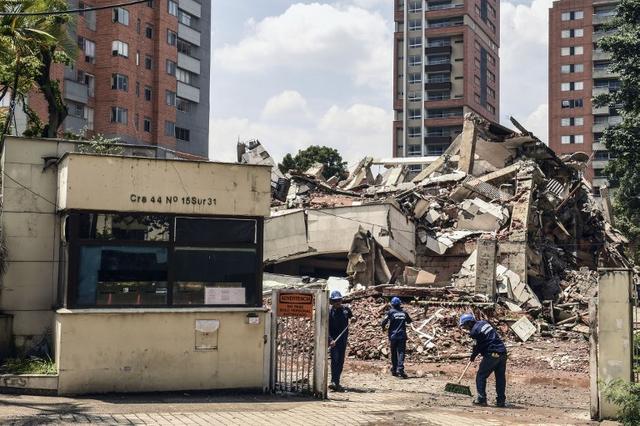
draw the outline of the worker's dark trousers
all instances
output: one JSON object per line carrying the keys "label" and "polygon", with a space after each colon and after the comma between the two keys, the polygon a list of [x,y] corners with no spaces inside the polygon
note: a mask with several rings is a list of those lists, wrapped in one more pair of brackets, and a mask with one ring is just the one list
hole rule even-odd
{"label": "worker's dark trousers", "polygon": [[406,339],[391,339],[390,342],[391,355],[392,367],[392,372],[400,374],[404,372],[404,362],[406,346]]}
{"label": "worker's dark trousers", "polygon": [[487,380],[491,373],[495,373],[497,399],[497,403],[504,403],[506,399],[505,393],[506,387],[506,373],[507,353],[490,353],[482,358],[476,377],[477,395],[479,401],[486,401],[486,386]]}
{"label": "worker's dark trousers", "polygon": [[339,343],[334,347],[330,349],[331,363],[331,382],[336,385],[340,385],[340,377],[342,372],[345,359],[346,350],[347,346],[347,342],[345,337],[341,338],[343,339],[339,339]]}

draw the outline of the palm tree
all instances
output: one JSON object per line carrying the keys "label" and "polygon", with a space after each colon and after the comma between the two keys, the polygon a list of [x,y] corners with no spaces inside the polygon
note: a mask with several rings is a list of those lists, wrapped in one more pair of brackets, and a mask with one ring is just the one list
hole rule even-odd
{"label": "palm tree", "polygon": [[[0,20],[0,58],[0,95],[0,100],[9,92],[11,96],[11,102],[13,106],[17,98],[24,100],[24,96],[35,87],[43,94],[48,106],[48,117],[47,124],[39,130],[40,136],[47,137],[55,137],[60,126],[68,114],[68,110],[64,104],[58,82],[51,79],[51,66],[57,62],[67,63],[76,57],[77,48],[70,36],[69,28],[73,23],[72,15],[1,15]],[[34,13],[48,11],[67,11],[68,4],[66,0],[23,0],[19,2],[0,0],[0,12],[9,13]],[[9,128],[10,113],[3,128],[3,136]],[[37,118],[30,114],[31,119]]]}

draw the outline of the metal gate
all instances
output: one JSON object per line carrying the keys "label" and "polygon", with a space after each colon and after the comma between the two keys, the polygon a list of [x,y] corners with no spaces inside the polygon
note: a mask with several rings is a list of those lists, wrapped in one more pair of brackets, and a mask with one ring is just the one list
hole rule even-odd
{"label": "metal gate", "polygon": [[308,395],[323,399],[327,397],[328,320],[328,292],[324,290],[281,290],[272,291],[271,335],[270,342],[271,356],[270,391],[277,393]]}

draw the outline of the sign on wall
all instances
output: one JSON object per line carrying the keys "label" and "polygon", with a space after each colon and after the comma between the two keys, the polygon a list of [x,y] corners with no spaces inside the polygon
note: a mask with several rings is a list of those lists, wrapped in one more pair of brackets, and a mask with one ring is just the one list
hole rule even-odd
{"label": "sign on wall", "polygon": [[309,293],[285,292],[287,293],[279,293],[277,303],[277,313],[279,317],[302,317],[311,319],[313,315],[313,295]]}

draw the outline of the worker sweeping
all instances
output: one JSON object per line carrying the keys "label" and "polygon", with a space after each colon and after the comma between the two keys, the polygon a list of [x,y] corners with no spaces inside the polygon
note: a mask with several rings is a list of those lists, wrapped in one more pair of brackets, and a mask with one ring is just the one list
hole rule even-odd
{"label": "worker sweeping", "polygon": [[408,313],[402,310],[401,301],[398,297],[391,298],[391,306],[381,324],[383,331],[388,323],[389,324],[388,333],[390,343],[392,367],[391,372],[392,375],[405,379],[408,377],[404,370],[404,362],[407,338],[406,325],[411,323],[412,320]]}
{"label": "worker sweeping", "polygon": [[497,399],[496,404],[499,407],[505,407],[506,397],[505,393],[506,387],[506,377],[507,351],[504,343],[493,326],[488,322],[483,320],[477,321],[472,313],[466,313],[460,316],[459,326],[468,332],[471,338],[476,341],[471,356],[471,363],[480,353],[483,357],[477,372],[476,378],[477,396],[473,403],[474,405],[487,406],[486,386],[487,380],[491,373],[495,373]]}
{"label": "worker sweeping", "polygon": [[329,386],[332,390],[339,391],[343,390],[340,381],[345,359],[347,345],[349,322],[353,315],[350,308],[342,304],[342,296],[340,292],[336,290],[331,292],[330,297],[330,302],[331,306],[329,314],[329,340],[331,363],[331,385]]}

